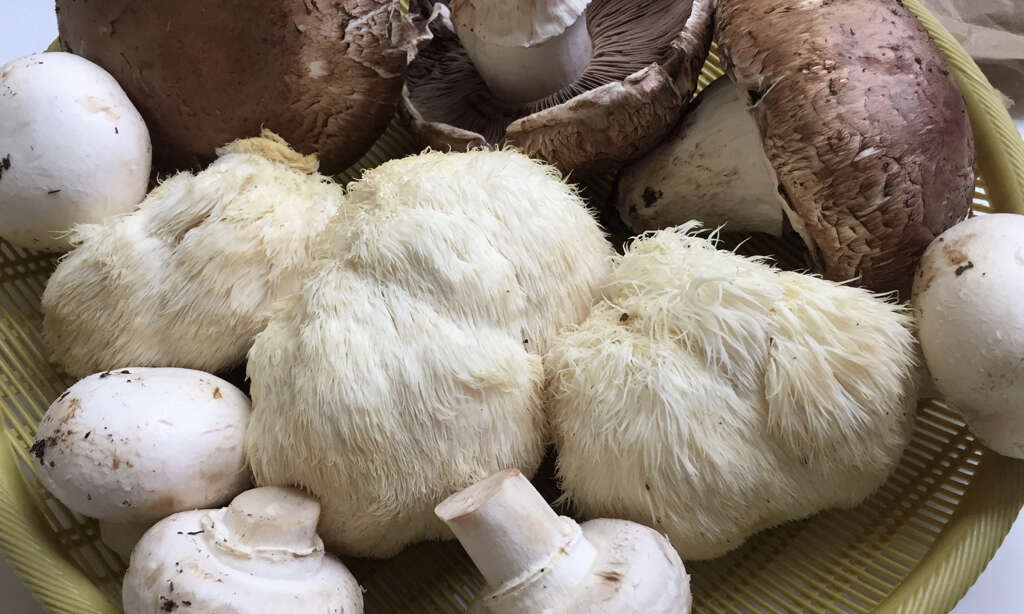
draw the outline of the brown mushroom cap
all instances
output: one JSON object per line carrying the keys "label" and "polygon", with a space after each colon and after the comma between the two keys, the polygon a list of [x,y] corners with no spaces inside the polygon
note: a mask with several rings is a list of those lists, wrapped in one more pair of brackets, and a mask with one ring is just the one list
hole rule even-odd
{"label": "brown mushroom cap", "polygon": [[318,153],[323,171],[339,171],[357,160],[383,132],[398,102],[414,28],[399,9],[399,0],[350,0],[314,3],[297,0],[182,0],[170,3],[123,0],[56,0],[62,48],[97,63],[115,76],[142,114],[152,134],[155,161],[162,168],[181,168],[210,160],[220,145],[270,129],[282,136],[301,153]]}
{"label": "brown mushroom cap", "polygon": [[711,41],[712,0],[593,0],[585,14],[593,45],[593,57],[582,75],[574,82],[551,96],[527,103],[510,103],[492,95],[464,50],[448,18],[432,21],[433,39],[410,64],[401,106],[411,127],[423,144],[438,149],[513,146],[527,154],[547,160],[563,170],[584,174],[606,170],[639,155],[657,143],[677,121],[695,87]]}
{"label": "brown mushroom cap", "polygon": [[899,290],[904,299],[908,298],[914,270],[926,246],[942,231],[967,217],[974,191],[973,140],[965,103],[945,60],[917,19],[895,0],[718,0],[716,15],[717,38],[728,76],[746,93],[767,154],[791,208],[790,221],[802,234],[823,274],[834,281],[859,277],[859,284],[877,291]]}

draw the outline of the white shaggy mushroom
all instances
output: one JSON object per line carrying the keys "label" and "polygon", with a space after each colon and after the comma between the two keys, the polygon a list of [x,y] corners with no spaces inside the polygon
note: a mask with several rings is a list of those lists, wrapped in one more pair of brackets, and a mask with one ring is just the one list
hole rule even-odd
{"label": "white shaggy mushroom", "polygon": [[547,438],[540,397],[543,375],[540,355],[558,328],[584,319],[609,271],[612,248],[576,193],[553,169],[510,151],[458,153],[427,153],[385,163],[349,186],[348,203],[322,235],[322,262],[297,293],[283,302],[248,354],[255,412],[247,436],[247,454],[259,484],[299,486],[316,495],[324,507],[320,533],[331,547],[348,555],[386,557],[413,541],[452,536],[432,512],[438,500],[504,467],[517,466],[530,475],[539,464]]}
{"label": "white shaggy mushroom", "polygon": [[708,559],[734,549],[756,531],[827,508],[855,506],[882,484],[896,464],[909,438],[916,399],[916,349],[909,316],[902,307],[883,301],[864,290],[797,273],[777,271],[761,260],[715,249],[714,241],[694,235],[698,224],[692,223],[639,238],[619,261],[601,303],[584,323],[557,338],[545,360],[553,435],[558,451],[558,470],[566,496],[586,516],[626,518],[665,532],[684,559]]}
{"label": "white shaggy mushroom", "polygon": [[254,336],[266,325],[270,303],[300,287],[314,240],[345,199],[340,186],[316,173],[316,157],[299,155],[274,134],[266,131],[259,137],[236,141],[218,150],[219,160],[197,175],[186,172],[174,176],[153,190],[135,213],[105,224],[78,226],[72,238],[76,248],[63,259],[51,277],[42,298],[44,339],[54,356],[70,374],[78,376],[124,365],[185,367],[215,372],[242,362]]}

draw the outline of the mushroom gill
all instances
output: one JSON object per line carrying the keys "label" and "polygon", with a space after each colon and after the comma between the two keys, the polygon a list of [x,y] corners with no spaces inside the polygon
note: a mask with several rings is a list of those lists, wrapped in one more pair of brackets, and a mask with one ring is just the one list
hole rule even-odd
{"label": "mushroom gill", "polygon": [[[517,127],[528,133],[535,128],[512,125],[523,118],[549,110],[542,127],[557,134],[545,136],[545,140],[562,138],[560,125],[570,127],[586,120],[578,108],[574,119],[556,108],[572,103],[602,87],[621,85],[626,91],[588,101],[599,107],[600,122],[612,123],[616,112],[632,104],[663,106],[665,110],[622,130],[611,127],[613,144],[602,143],[600,135],[587,133],[596,143],[583,153],[569,152],[565,159],[559,155],[540,155],[567,171],[607,165],[606,157],[616,164],[654,144],[674,124],[696,86],[696,80],[710,44],[711,0],[684,1],[668,0],[593,0],[586,11],[586,23],[592,42],[592,55],[585,69],[575,80],[550,95],[524,103],[504,100],[489,89],[467,53],[451,21],[446,4],[440,9],[443,17],[432,21],[433,39],[409,66],[402,106],[424,144],[441,148],[495,147],[510,143],[532,154],[552,152],[532,151],[529,134],[515,135]],[[656,74],[640,74],[648,68]],[[629,142],[644,141],[641,147]]]}

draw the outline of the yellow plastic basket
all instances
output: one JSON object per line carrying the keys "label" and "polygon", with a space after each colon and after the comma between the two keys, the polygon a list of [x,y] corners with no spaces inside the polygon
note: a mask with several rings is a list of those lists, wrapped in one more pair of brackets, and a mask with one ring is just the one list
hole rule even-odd
{"label": "yellow plastic basket", "polygon": [[[921,614],[948,612],[971,585],[997,549],[1024,502],[1024,463],[1001,457],[978,445],[955,412],[937,401],[921,405],[913,439],[893,477],[868,501],[856,509],[830,512],[761,533],[736,552],[717,560],[691,564],[696,612],[865,612]],[[125,565],[99,541],[95,522],[73,514],[53,499],[37,481],[28,453],[37,423],[50,402],[72,382],[48,360],[39,336],[41,318],[38,299],[54,263],[52,257],[20,251],[0,241],[0,409],[4,416],[0,453],[0,543],[19,574],[50,610],[70,614],[119,612],[120,578]],[[915,0],[906,0],[950,61],[965,96],[977,141],[978,184],[976,210],[1024,213],[1024,145],[987,79],[949,33]],[[418,544],[389,561],[348,561],[366,590],[367,613],[462,613],[482,581],[456,543]],[[347,180],[387,159],[415,150],[406,131],[393,124],[368,155],[340,178]],[[704,86],[722,73],[713,53],[701,79]],[[597,199],[607,194],[607,183],[596,182],[588,192]]]}

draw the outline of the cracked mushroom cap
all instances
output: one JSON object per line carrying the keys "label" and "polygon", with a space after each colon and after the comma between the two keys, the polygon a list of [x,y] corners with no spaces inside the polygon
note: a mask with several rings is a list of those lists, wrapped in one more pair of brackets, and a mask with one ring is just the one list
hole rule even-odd
{"label": "cracked mushroom cap", "polygon": [[[402,111],[422,144],[438,149],[495,148],[510,144],[531,157],[539,157],[568,172],[584,175],[607,170],[641,154],[660,141],[677,121],[693,91],[711,43],[712,0],[593,0],[586,8],[585,18],[593,52],[581,75],[551,95],[525,102],[511,102],[492,93],[467,53],[445,5],[434,5],[433,38],[410,65],[402,98]],[[586,2],[568,1],[554,4],[562,7],[541,23],[553,23],[562,28],[576,19]],[[552,33],[542,29],[529,38],[502,32],[497,42],[528,44],[546,40]],[[480,25],[497,20],[489,14],[475,17]]]}
{"label": "cracked mushroom cap", "polygon": [[790,221],[806,242],[820,271],[831,280],[859,279],[859,284],[875,291],[897,290],[907,300],[915,268],[925,248],[935,237],[967,216],[974,190],[973,139],[964,100],[943,56],[911,13],[900,2],[869,0],[718,0],[716,11],[717,38],[728,76],[746,94],[765,149],[787,202]]}
{"label": "cracked mushroom cap", "polygon": [[257,135],[263,127],[280,134],[300,152],[318,154],[323,171],[334,172],[346,168],[371,147],[395,112],[415,28],[399,8],[399,0],[350,0],[315,3],[293,0],[185,0],[171,4],[134,2],[130,0],[56,0],[62,48],[98,63],[116,78],[142,113],[152,133],[156,163],[163,168],[183,168],[213,159],[215,148],[231,140]]}

